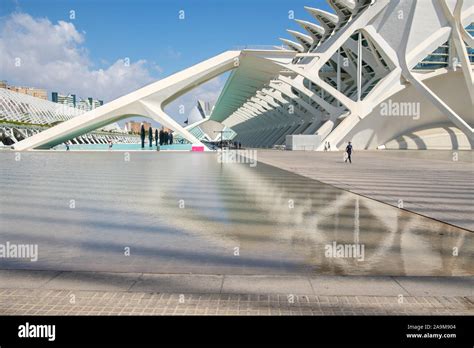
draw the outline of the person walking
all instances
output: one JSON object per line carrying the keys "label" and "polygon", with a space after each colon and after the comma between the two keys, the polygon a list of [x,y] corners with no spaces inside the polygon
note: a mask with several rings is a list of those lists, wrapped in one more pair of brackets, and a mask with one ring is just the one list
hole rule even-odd
{"label": "person walking", "polygon": [[158,129],[155,129],[155,146],[158,147],[158,143],[159,137]]}
{"label": "person walking", "polygon": [[351,158],[352,153],[353,149],[353,145],[352,147],[350,140],[346,148],[347,158],[346,157],[345,162],[349,161],[349,163],[352,163]]}
{"label": "person walking", "polygon": [[159,142],[160,146],[162,146],[164,142],[164,133],[163,129],[164,128],[160,129],[159,136]]}
{"label": "person walking", "polygon": [[144,149],[145,145],[145,128],[143,123],[142,122],[140,131],[141,143],[141,148]]}
{"label": "person walking", "polygon": [[151,148],[153,144],[153,130],[151,126],[150,126],[148,131],[149,143],[149,147]]}

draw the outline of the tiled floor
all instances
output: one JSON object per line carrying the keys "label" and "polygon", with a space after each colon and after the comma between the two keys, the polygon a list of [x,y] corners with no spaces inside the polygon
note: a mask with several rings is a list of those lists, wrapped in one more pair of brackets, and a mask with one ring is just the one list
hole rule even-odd
{"label": "tiled floor", "polygon": [[290,297],[284,294],[264,295],[226,294],[174,294],[164,293],[118,292],[17,289],[1,289],[0,294],[0,315],[7,315],[474,315],[474,297],[452,297],[434,296],[430,297],[420,296],[415,297],[407,296],[401,301],[400,297],[354,296],[331,296],[297,295]]}

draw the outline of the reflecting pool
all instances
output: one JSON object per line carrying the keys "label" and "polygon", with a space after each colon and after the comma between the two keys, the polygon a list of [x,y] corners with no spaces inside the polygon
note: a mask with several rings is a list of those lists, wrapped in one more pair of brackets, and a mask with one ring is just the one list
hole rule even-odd
{"label": "reflecting pool", "polygon": [[[255,167],[245,164],[220,164],[216,153],[114,152],[30,152],[17,154],[6,150],[0,153],[0,244],[38,244],[39,257],[37,262],[18,258],[0,258],[0,268],[129,272],[222,274],[349,275],[473,275],[474,234],[295,174],[260,163]],[[346,246],[362,246],[363,255],[348,255]],[[346,253],[334,252],[340,245]]]}

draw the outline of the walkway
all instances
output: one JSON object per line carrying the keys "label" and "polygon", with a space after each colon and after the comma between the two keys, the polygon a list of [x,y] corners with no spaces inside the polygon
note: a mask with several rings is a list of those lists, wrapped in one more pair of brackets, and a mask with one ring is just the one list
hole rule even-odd
{"label": "walkway", "polygon": [[474,277],[307,277],[210,275],[183,275],[130,273],[69,272],[3,270],[0,273],[0,315],[388,315],[399,314],[422,315],[474,315]]}

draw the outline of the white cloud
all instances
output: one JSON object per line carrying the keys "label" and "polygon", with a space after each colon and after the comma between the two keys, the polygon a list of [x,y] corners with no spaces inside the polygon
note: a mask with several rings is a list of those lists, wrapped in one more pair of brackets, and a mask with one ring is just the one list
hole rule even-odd
{"label": "white cloud", "polygon": [[[85,33],[78,32],[74,24],[62,21],[55,24],[45,18],[35,18],[25,13],[14,13],[2,20],[0,27],[0,79],[6,79],[9,83],[48,89],[49,93],[56,91],[63,93],[74,93],[79,97],[92,97],[109,101],[157,80],[151,76],[163,72],[159,66],[145,60],[131,61],[129,65],[124,58],[118,59],[112,64],[103,59],[99,59],[100,64],[107,67],[101,69],[95,68],[85,47]],[[182,124],[195,106],[198,99],[211,102],[216,101],[225,82],[225,78],[220,76],[194,89],[169,105],[165,110],[176,120]],[[181,58],[181,53],[169,46],[165,52],[168,57],[174,60]],[[180,114],[179,105],[184,105],[185,114]],[[21,59],[21,66],[15,66],[16,59]]]}
{"label": "white cloud", "polygon": [[[64,93],[74,93],[82,97],[94,97],[108,101],[120,96],[154,81],[149,69],[161,72],[159,67],[144,60],[132,61],[128,63],[125,58],[119,59],[104,69],[96,69],[89,58],[87,49],[84,47],[85,35],[79,32],[72,23],[60,21],[55,25],[45,18],[35,18],[25,13],[14,13],[3,20],[0,30],[0,77],[13,83],[44,88],[50,91],[58,91]],[[21,66],[15,66],[19,61]]]}

